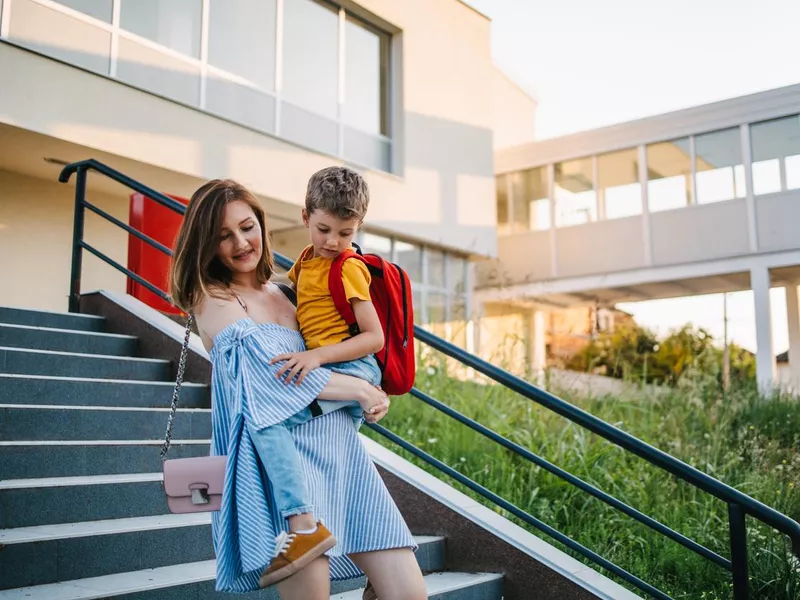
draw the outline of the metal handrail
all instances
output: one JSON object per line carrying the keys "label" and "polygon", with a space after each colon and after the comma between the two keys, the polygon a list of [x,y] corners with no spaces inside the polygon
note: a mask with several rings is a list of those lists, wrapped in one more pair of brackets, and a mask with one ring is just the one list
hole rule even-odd
{"label": "metal handrail", "polygon": [[[720,566],[733,572],[734,600],[746,600],[749,596],[747,569],[746,515],[750,515],[789,537],[795,554],[800,556],[800,523],[743,493],[551,394],[479,358],[415,325],[414,330],[416,338],[434,349],[611,442],[728,504],[731,551],[730,561],[509,440],[415,388],[411,390],[412,395],[529,461],[537,465]],[[60,172],[59,181],[66,184],[73,174],[77,174],[72,259],[71,288],[69,310],[76,313],[79,309],[82,250],[88,251],[167,301],[169,297],[165,292],[97,250],[83,240],[84,214],[87,208],[162,252],[172,256],[170,249],[86,201],[86,180],[88,171],[95,171],[133,190],[182,215],[186,209],[184,205],[153,189],[94,159],[89,159],[68,165]],[[636,587],[659,599],[670,599],[667,595],[549,526],[384,428],[374,424],[369,427],[471,489]],[[294,261],[278,253],[273,253],[276,265],[290,269]]]}

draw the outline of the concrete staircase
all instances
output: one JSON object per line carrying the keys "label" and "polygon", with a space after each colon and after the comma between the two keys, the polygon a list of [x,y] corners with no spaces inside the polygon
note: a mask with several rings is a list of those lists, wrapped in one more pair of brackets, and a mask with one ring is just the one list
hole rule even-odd
{"label": "concrete staircase", "polygon": [[[161,486],[159,447],[172,390],[171,361],[137,357],[137,337],[105,333],[105,319],[97,316],[40,312],[0,307],[0,600],[79,600],[118,598],[145,600],[197,600],[232,597],[214,592],[215,569],[208,514],[172,515],[167,510]],[[417,558],[425,574],[429,597],[439,600],[501,600],[503,584],[502,575],[444,572],[446,539],[436,536],[420,536]],[[174,430],[171,457],[207,455],[211,433],[208,386],[185,382]],[[360,600],[362,580],[334,583],[332,592],[337,600]],[[278,599],[274,590],[265,590],[249,597]]]}

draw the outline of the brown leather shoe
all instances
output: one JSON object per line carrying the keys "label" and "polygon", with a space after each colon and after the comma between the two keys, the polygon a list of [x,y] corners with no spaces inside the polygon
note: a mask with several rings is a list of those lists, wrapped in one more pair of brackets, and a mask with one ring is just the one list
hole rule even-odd
{"label": "brown leather shoe", "polygon": [[320,520],[314,533],[304,534],[293,532],[282,532],[276,539],[276,554],[258,582],[262,588],[272,585],[290,576],[306,566],[337,544],[336,539]]}
{"label": "brown leather shoe", "polygon": [[367,580],[366,586],[362,596],[362,600],[379,600],[377,595],[371,583]]}

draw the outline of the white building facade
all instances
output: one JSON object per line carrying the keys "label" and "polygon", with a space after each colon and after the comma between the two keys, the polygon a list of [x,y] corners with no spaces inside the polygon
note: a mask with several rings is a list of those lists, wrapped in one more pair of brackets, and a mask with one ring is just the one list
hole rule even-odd
{"label": "white building facade", "polygon": [[[763,390],[777,382],[769,300],[770,287],[785,287],[789,311],[790,357],[800,356],[800,325],[797,290],[800,275],[800,135],[800,84],[503,150],[496,154],[498,201],[499,259],[480,265],[477,278],[483,304],[516,303],[522,310],[545,311],[580,305],[609,306],[623,302],[753,289],[755,300],[758,378]],[[541,363],[545,352],[541,341],[534,350],[534,362]],[[800,360],[793,360],[792,380],[800,382]]]}
{"label": "white building facade", "polygon": [[[55,183],[62,164],[93,157],[160,191],[186,198],[207,179],[230,176],[252,189],[269,215],[276,250],[292,256],[307,240],[299,216],[309,175],[330,164],[348,164],[363,173],[371,189],[371,206],[360,240],[367,249],[380,251],[408,270],[413,281],[418,320],[424,323],[465,322],[471,312],[474,261],[497,254],[494,164],[494,137],[520,142],[518,122],[532,135],[535,102],[498,73],[490,60],[489,19],[457,0],[373,0],[332,2],[307,0],[0,0],[0,254],[7,258],[0,266],[6,286],[0,289],[0,304],[55,310],[66,309],[72,229],[73,187]],[[127,263],[127,233],[89,215],[86,225],[86,239],[118,262]],[[127,223],[130,191],[92,174],[88,186],[90,201]],[[89,256],[84,267],[83,289],[125,290],[124,276]],[[513,105],[518,121],[506,112],[498,119],[496,105]],[[466,327],[461,327],[458,341],[467,346]]]}

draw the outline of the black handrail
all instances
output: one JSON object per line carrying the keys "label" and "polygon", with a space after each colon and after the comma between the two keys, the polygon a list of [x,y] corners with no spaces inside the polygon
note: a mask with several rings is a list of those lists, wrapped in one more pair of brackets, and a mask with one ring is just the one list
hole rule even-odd
{"label": "black handrail", "polygon": [[[479,372],[502,385],[535,402],[723,501],[728,504],[731,556],[728,560],[626,504],[507,439],[415,388],[410,392],[414,396],[515,453],[722,567],[733,571],[734,600],[745,600],[749,597],[747,565],[746,515],[750,515],[789,537],[795,554],[800,556],[800,524],[779,512],[623,431],[537,387],[479,358],[415,325],[414,332],[419,341]],[[184,205],[104,164],[92,159],[66,165],[58,177],[60,182],[67,183],[72,175],[77,173],[69,311],[79,311],[82,253],[85,249],[167,301],[169,297],[165,292],[105,255],[83,240],[85,209],[89,209],[165,254],[172,256],[170,249],[86,201],[86,181],[89,170],[95,171],[133,190],[182,215],[186,210]],[[667,595],[537,519],[379,425],[368,425],[372,429],[486,498],[636,587],[659,599],[670,599]],[[274,252],[275,264],[286,269],[292,268],[293,260]]]}

